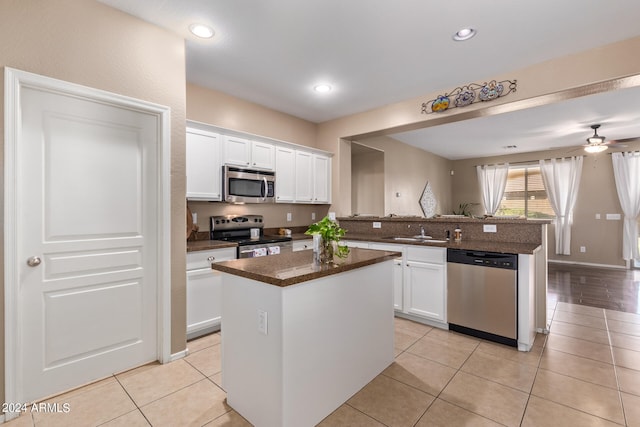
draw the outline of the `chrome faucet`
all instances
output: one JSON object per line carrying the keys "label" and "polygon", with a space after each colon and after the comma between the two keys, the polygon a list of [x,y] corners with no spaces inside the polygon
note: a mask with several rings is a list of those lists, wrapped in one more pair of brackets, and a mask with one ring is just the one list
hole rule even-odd
{"label": "chrome faucet", "polygon": [[419,225],[420,229],[420,235],[421,237],[425,237],[425,232],[424,228],[422,224]]}

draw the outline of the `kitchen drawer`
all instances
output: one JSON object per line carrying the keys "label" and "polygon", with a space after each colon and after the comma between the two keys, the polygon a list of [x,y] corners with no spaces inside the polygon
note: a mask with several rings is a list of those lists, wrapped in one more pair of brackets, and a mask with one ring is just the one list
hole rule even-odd
{"label": "kitchen drawer", "polygon": [[407,245],[407,261],[417,261],[438,264],[446,264],[446,248],[438,247],[420,247],[411,245]]}
{"label": "kitchen drawer", "polygon": [[226,248],[189,252],[187,254],[187,271],[205,268],[210,268],[210,263],[207,259],[211,256],[215,257],[215,262],[231,260],[236,259],[236,247],[229,247],[231,248]]}

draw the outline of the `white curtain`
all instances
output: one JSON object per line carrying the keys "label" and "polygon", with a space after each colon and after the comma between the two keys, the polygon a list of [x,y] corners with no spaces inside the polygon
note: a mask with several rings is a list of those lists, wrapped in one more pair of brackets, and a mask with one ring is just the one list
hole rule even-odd
{"label": "white curtain", "polygon": [[616,187],[622,210],[624,214],[623,241],[623,257],[625,260],[638,259],[638,225],[637,221],[640,214],[640,153],[635,152],[631,153],[613,153],[612,158]]}
{"label": "white curtain", "polygon": [[494,215],[500,205],[506,186],[509,168],[509,163],[501,165],[485,165],[476,167],[482,198],[482,204],[487,215]]}
{"label": "white curtain", "polygon": [[583,161],[583,157],[576,157],[560,159],[551,159],[550,161],[540,160],[540,166],[544,184],[550,203],[556,216],[555,221],[555,230],[556,254],[570,255],[571,227],[573,220],[573,210],[578,193]]}

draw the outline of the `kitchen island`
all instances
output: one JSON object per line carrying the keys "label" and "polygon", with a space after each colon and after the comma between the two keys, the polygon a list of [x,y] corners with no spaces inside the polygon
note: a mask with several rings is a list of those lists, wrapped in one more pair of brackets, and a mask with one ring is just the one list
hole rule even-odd
{"label": "kitchen island", "polygon": [[227,403],[255,426],[314,426],[337,408],[393,362],[393,299],[392,276],[393,260],[400,253],[362,249],[353,249],[345,260],[337,258],[334,265],[319,265],[313,262],[313,254],[310,250],[266,257],[234,260],[213,264],[213,269],[223,272],[222,295],[222,385],[227,394]]}

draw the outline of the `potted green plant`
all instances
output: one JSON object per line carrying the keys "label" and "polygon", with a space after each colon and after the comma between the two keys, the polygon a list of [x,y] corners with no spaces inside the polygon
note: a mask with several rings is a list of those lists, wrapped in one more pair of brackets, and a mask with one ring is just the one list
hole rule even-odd
{"label": "potted green plant", "polygon": [[334,254],[341,258],[345,258],[349,253],[349,247],[337,244],[346,232],[336,221],[332,220],[326,215],[323,219],[316,223],[311,224],[305,234],[310,235],[319,235],[321,239],[320,246],[320,261],[323,263],[333,263]]}

